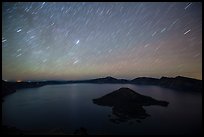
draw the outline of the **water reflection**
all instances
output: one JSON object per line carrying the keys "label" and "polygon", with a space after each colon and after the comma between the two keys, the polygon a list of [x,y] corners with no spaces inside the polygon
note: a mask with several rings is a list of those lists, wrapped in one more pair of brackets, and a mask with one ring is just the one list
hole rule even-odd
{"label": "water reflection", "polygon": [[[179,92],[172,90],[155,86],[146,86],[126,84],[79,84],[75,85],[71,84],[66,85],[49,85],[35,89],[33,88],[20,90],[4,98],[5,101],[2,104],[2,124],[16,128],[21,130],[32,131],[33,133],[44,132],[57,129],[62,129],[68,134],[74,134],[75,131],[81,133],[80,127],[86,128],[88,134],[112,134],[131,135],[162,134],[194,134],[202,132],[202,93],[191,94],[188,92]],[[158,100],[165,100],[171,103],[166,107],[157,106],[143,106],[145,113],[151,115],[151,117],[145,116],[142,120],[142,116],[138,118],[134,111],[124,106],[122,110],[117,107],[103,107],[92,103],[92,100],[112,92],[124,86],[134,90],[138,93],[143,95],[150,96]],[[111,122],[119,123],[121,124],[115,124]]]}
{"label": "water reflection", "polygon": [[[148,115],[143,107],[144,106],[156,105],[163,106],[168,106],[169,103],[165,101],[161,101],[151,98],[152,97],[142,95],[128,88],[121,88],[101,97],[96,99],[93,99],[93,103],[99,105],[104,106],[108,106],[112,107],[112,118],[109,114],[110,120],[112,122],[118,124],[124,122],[126,122],[132,120],[136,120],[137,122],[141,122],[141,119],[145,119],[147,117],[151,115],[149,113]],[[129,123],[132,124],[132,122]]]}

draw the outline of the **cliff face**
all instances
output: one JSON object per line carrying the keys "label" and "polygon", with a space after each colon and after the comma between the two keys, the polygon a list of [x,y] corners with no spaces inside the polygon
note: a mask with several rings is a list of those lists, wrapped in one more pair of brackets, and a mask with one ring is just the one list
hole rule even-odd
{"label": "cliff face", "polygon": [[160,101],[147,96],[142,95],[128,88],[121,88],[101,97],[96,99],[93,99],[93,103],[103,106],[108,106],[112,107],[112,113],[119,118],[115,119],[112,119],[110,120],[117,123],[117,121],[123,122],[127,121],[131,119],[143,119],[150,115],[149,114],[148,115],[143,107],[144,106],[157,105],[164,106],[168,106],[169,103],[165,101]]}

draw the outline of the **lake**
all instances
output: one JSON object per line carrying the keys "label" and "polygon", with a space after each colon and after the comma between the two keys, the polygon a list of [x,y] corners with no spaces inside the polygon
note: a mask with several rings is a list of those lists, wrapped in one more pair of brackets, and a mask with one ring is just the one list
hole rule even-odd
{"label": "lake", "polygon": [[[155,134],[200,134],[202,129],[202,93],[184,92],[163,88],[156,86],[145,86],[129,84],[66,84],[62,85],[48,85],[38,88],[21,89],[16,92],[5,97],[2,103],[2,125],[13,126],[19,129],[24,130],[43,131],[57,129],[61,128],[66,133],[73,134],[75,130],[81,127],[86,128],[89,134],[134,134],[138,135]],[[127,122],[117,124],[110,121],[110,117],[114,117],[112,114],[112,108],[110,107],[100,106],[93,104],[92,99],[97,98],[120,88],[123,87],[127,87],[143,95],[147,95],[159,100],[164,100],[169,102],[168,107],[156,106],[148,106],[144,107],[147,112],[150,116],[144,119],[139,122],[133,119]]]}

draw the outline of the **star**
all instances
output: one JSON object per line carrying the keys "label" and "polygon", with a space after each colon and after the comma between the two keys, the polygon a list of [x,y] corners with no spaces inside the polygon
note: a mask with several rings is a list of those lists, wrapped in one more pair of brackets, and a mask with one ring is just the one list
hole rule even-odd
{"label": "star", "polygon": [[[128,3],[119,2],[117,3],[101,3],[77,2],[79,3],[65,2],[60,3],[52,2],[21,2],[15,3],[3,2],[2,9],[2,79],[27,80],[61,79],[70,80],[86,79],[100,76],[102,77],[108,74],[118,77],[123,76],[127,78],[132,79],[138,76],[144,76],[160,77],[164,75],[172,77],[179,75],[202,79],[202,4],[198,2],[170,3],[146,3],[142,2]],[[180,72],[174,67],[181,63],[185,65]]]}
{"label": "star", "polygon": [[183,34],[185,35],[191,31],[190,29]]}
{"label": "star", "polygon": [[80,40],[77,40],[76,43],[76,45],[79,44]]}
{"label": "star", "polygon": [[72,63],[75,64],[76,64],[80,61],[78,60],[77,60]]}
{"label": "star", "polygon": [[23,29],[19,29],[15,32],[21,32],[22,30]]}

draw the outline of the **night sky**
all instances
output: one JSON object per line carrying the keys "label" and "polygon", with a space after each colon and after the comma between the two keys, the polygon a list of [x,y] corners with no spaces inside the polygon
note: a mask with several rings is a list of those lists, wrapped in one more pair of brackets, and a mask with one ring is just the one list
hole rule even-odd
{"label": "night sky", "polygon": [[77,80],[111,76],[117,78],[121,78],[132,79],[138,77],[145,76],[159,78],[163,76],[174,77],[178,75],[202,79],[202,7],[201,3],[142,3],[135,2],[131,3],[62,3],[58,2],[54,3],[42,2],[22,2],[18,3],[3,3],[2,16],[2,75],[4,80]]}

